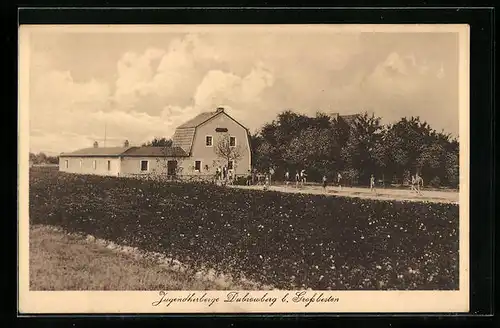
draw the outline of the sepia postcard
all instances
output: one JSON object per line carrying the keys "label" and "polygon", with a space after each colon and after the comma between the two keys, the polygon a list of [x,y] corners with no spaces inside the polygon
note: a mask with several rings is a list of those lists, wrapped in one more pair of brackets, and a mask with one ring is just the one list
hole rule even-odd
{"label": "sepia postcard", "polygon": [[18,214],[19,272],[18,310],[20,314],[52,313],[418,313],[469,312],[469,25],[310,25],[21,25],[19,29],[19,210]]}

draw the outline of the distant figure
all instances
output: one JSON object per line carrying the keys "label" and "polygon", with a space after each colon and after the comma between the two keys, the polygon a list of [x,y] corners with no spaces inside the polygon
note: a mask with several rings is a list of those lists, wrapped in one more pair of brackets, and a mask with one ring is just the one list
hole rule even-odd
{"label": "distant figure", "polygon": [[304,184],[306,181],[306,176],[305,169],[303,169],[300,173],[300,177],[302,185],[304,185]]}
{"label": "distant figure", "polygon": [[326,175],[323,175],[322,182],[323,189],[326,190],[327,183],[327,179]]}
{"label": "distant figure", "polygon": [[300,179],[300,175],[298,171],[297,170],[295,176],[296,184],[296,188],[300,187],[299,186]]}
{"label": "distant figure", "polygon": [[222,168],[218,167],[216,169],[216,180],[219,181],[221,177],[221,169]]}
{"label": "distant figure", "polygon": [[269,184],[271,184],[271,180],[273,175],[274,175],[275,171],[274,168],[271,167],[269,170]]}
{"label": "distant figure", "polygon": [[222,177],[224,181],[227,179],[227,167],[225,166],[223,166],[222,171]]}
{"label": "distant figure", "polygon": [[340,189],[341,191],[342,187],[342,183],[341,185],[342,181],[342,177],[340,173],[340,171],[337,176],[337,182]]}
{"label": "distant figure", "polygon": [[372,191],[376,192],[375,183],[375,179],[373,173],[370,178],[370,191]]}
{"label": "distant figure", "polygon": [[232,184],[233,180],[233,170],[228,170],[228,176],[229,184]]}
{"label": "distant figure", "polygon": [[248,170],[247,181],[246,180],[247,186],[250,186],[252,183],[252,175],[250,170]]}
{"label": "distant figure", "polygon": [[415,177],[416,187],[417,194],[421,195],[421,187],[423,187],[423,180],[418,174],[418,172]]}
{"label": "distant figure", "polygon": [[412,175],[411,178],[410,185],[412,193],[413,191],[417,192],[416,187],[416,179],[414,175]]}
{"label": "distant figure", "polygon": [[270,176],[266,175],[263,189],[265,190],[265,191],[269,189],[269,177]]}
{"label": "distant figure", "polygon": [[285,181],[285,185],[288,186],[289,182],[289,172],[288,169],[285,173],[285,178],[284,176]]}

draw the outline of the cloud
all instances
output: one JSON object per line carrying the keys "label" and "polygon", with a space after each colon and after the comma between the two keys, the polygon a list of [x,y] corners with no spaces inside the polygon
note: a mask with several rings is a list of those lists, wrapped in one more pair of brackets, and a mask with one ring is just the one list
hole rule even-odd
{"label": "cloud", "polygon": [[[94,61],[74,50],[75,42],[64,45],[64,38],[57,38],[48,49],[41,41],[31,55],[30,80],[30,126],[32,133],[32,144],[41,150],[57,148],[66,151],[91,145],[94,137],[102,139],[106,123],[109,145],[126,138],[133,144],[139,144],[155,136],[171,136],[178,125],[200,113],[221,105],[228,107],[232,116],[254,131],[264,123],[273,120],[278,112],[290,108],[305,114],[313,115],[318,111],[334,111],[345,114],[368,110],[390,122],[406,115],[419,115],[429,117],[431,126],[444,127],[452,131],[457,123],[456,116],[456,62],[452,55],[441,56],[431,41],[424,43],[402,41],[394,37],[332,33],[238,32],[226,31],[212,34],[203,33],[174,36],[147,36],[153,41],[116,43],[109,47],[113,54],[106,57],[107,51],[101,51]],[[78,43],[79,49],[84,49],[86,37],[81,36]],[[107,46],[105,36],[100,36],[98,45]],[[92,73],[81,74],[85,67]],[[57,58],[66,58],[63,66]],[[106,73],[98,74],[105,67]]]}

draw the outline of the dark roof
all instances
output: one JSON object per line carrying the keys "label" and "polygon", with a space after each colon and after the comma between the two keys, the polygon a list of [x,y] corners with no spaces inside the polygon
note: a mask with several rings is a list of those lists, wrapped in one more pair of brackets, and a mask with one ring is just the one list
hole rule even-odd
{"label": "dark roof", "polygon": [[164,156],[171,157],[185,157],[189,155],[180,147],[106,147],[104,148],[88,148],[82,149],[69,153],[62,153],[60,157],[117,157],[121,156],[140,157],[160,157]]}
{"label": "dark roof", "polygon": [[176,147],[180,147],[181,148],[188,153],[190,153],[195,134],[196,128],[177,128],[172,139],[172,145]]}
{"label": "dark roof", "polygon": [[222,113],[220,112],[203,112],[205,113],[201,113],[192,119],[188,121],[177,127],[178,129],[189,128],[195,128],[218,114]]}
{"label": "dark roof", "polygon": [[110,157],[117,157],[129,149],[131,147],[108,147],[96,148],[92,147],[90,148],[86,148],[77,150],[73,152],[67,153],[61,153],[61,157],[69,157],[90,156],[96,156],[103,157],[101,156]]}
{"label": "dark roof", "polygon": [[130,157],[185,157],[189,156],[182,148],[178,147],[134,147],[123,153],[123,156]]}

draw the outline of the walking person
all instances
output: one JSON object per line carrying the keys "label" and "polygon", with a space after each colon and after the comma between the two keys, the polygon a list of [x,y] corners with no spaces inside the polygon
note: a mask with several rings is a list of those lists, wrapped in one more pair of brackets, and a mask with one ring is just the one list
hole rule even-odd
{"label": "walking person", "polygon": [[337,183],[339,187],[340,190],[342,190],[342,176],[340,172],[339,172],[337,176]]}
{"label": "walking person", "polygon": [[370,191],[376,192],[375,179],[373,173],[370,178]]}
{"label": "walking person", "polygon": [[300,176],[299,171],[296,171],[295,177],[296,183],[296,188],[299,188]]}
{"label": "walking person", "polygon": [[417,192],[416,187],[416,179],[414,175],[412,175],[411,178],[410,184],[411,192]]}

